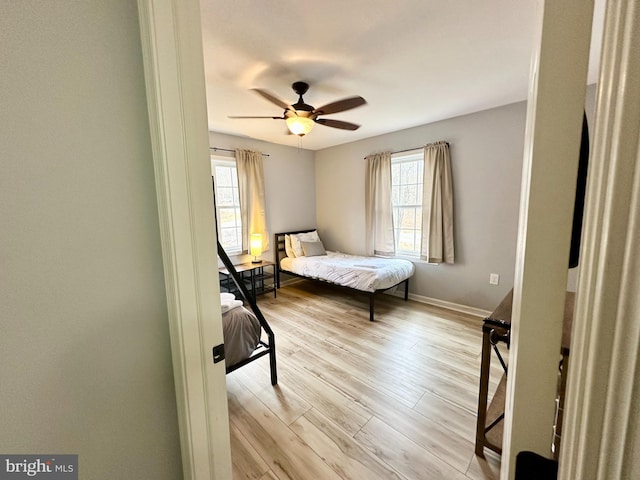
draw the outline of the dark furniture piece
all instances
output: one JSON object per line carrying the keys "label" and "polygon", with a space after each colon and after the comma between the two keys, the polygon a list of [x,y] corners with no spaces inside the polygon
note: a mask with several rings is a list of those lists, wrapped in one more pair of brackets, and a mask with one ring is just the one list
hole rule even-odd
{"label": "dark furniture piece", "polygon": [[[251,310],[257,318],[261,327],[267,335],[267,341],[260,340],[258,346],[249,357],[233,365],[226,365],[226,371],[227,374],[266,355],[269,355],[271,383],[273,385],[277,385],[277,372],[275,342],[275,336],[270,326],[257,305],[255,298],[248,289],[244,281],[232,263],[218,240],[218,255],[227,271],[228,276],[235,286],[240,295],[249,305]],[[214,350],[214,358],[216,358],[216,352],[221,360],[219,353]]]}
{"label": "dark furniture piece", "polygon": [[[259,295],[272,292],[276,298],[275,277],[275,264],[267,260],[264,260],[259,263],[254,263],[250,262],[234,265],[234,267],[242,282],[244,282],[254,299]],[[236,294],[239,292],[231,280],[231,276],[227,267],[219,267],[221,287],[228,292]]]}
{"label": "dark furniture piece", "polygon": [[[502,435],[504,414],[506,379],[508,368],[497,346],[502,343],[509,347],[510,337],[513,290],[511,290],[490,316],[484,319],[482,329],[483,335],[476,435],[475,450],[476,455],[483,456],[485,447],[499,454],[502,454]],[[568,365],[570,338],[575,297],[574,292],[566,292],[561,350],[557,402],[552,450],[557,457],[559,451],[566,384],[566,373]],[[491,402],[488,401],[489,380],[492,351],[494,352],[504,371]]]}
{"label": "dark furniture piece", "polygon": [[369,320],[374,322],[374,311],[375,297],[384,292],[400,285],[404,284],[404,300],[408,301],[409,278],[399,283],[388,288],[378,290],[371,292],[344,286],[320,279],[316,278],[299,275],[288,271],[281,268],[281,259],[287,256],[285,248],[285,235],[292,235],[302,233],[306,233],[314,231],[314,229],[303,230],[275,233],[276,257],[276,288],[280,288],[280,275],[281,273],[309,280],[311,280],[354,292],[354,291],[368,296],[369,300]]}
{"label": "dark furniture piece", "polygon": [[515,480],[556,480],[558,471],[558,462],[554,460],[545,458],[533,452],[527,451],[522,451],[517,454],[516,459],[516,463]]}

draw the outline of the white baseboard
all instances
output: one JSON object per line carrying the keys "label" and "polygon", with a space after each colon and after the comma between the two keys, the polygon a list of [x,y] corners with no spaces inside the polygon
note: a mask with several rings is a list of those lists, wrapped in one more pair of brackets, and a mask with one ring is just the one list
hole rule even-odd
{"label": "white baseboard", "polygon": [[[465,305],[420,295],[409,293],[409,299],[422,303],[444,308],[451,310],[484,318],[490,316],[491,312],[486,310],[481,309]],[[395,292],[393,295],[403,298],[404,292]]]}

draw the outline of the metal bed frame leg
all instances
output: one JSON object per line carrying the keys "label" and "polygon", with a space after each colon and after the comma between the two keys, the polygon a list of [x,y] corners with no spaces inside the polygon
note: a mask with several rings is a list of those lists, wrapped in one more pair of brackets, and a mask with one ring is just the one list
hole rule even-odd
{"label": "metal bed frame leg", "polygon": [[271,384],[273,386],[277,385],[277,372],[276,359],[275,340],[272,336],[270,339],[270,349],[269,356]]}
{"label": "metal bed frame leg", "polygon": [[369,307],[370,312],[369,319],[372,323],[374,320],[374,293],[371,293],[369,296]]}

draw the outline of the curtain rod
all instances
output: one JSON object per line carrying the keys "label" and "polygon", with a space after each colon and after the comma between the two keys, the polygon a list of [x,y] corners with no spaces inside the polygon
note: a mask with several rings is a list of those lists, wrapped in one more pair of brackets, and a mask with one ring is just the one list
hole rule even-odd
{"label": "curtain rod", "polygon": [[[435,142],[411,148],[390,152],[391,154],[395,154],[407,152],[420,149],[431,145],[435,145],[443,143],[449,146],[449,142],[445,141],[438,141],[440,142]],[[366,159],[366,157],[363,158]]]}
{"label": "curtain rod", "polygon": [[[233,149],[229,149],[217,147],[210,147],[210,150],[217,151],[223,151],[228,152],[235,153],[235,150]],[[267,153],[260,153],[264,156],[268,157],[271,156]]]}

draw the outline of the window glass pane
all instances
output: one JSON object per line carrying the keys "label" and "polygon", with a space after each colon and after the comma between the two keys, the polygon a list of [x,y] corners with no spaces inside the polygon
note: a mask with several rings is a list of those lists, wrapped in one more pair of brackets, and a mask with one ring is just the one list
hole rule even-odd
{"label": "window glass pane", "polygon": [[238,224],[237,218],[239,211],[235,208],[218,208],[218,221],[221,228],[235,228]]}
{"label": "window glass pane", "polygon": [[422,176],[423,170],[423,153],[420,151],[392,157],[392,196],[393,216],[396,245],[396,252],[402,255],[419,256],[422,231],[421,227],[423,180]]}
{"label": "window glass pane", "polygon": [[216,199],[218,207],[226,207],[234,205],[234,192],[232,188],[219,186],[216,190],[217,190],[217,194]]}
{"label": "window glass pane", "polygon": [[396,217],[396,222],[394,226],[397,231],[405,222],[406,213],[406,209],[400,206],[397,210],[398,213]]}
{"label": "window glass pane", "polygon": [[219,238],[220,236],[220,242],[223,246],[227,245],[228,246],[234,246],[239,244],[238,228],[221,228]]}
{"label": "window glass pane", "polygon": [[400,229],[398,236],[398,253],[413,252],[415,249],[415,241],[414,230],[408,230]]}
{"label": "window glass pane", "polygon": [[215,171],[215,178],[219,187],[228,187],[232,185],[231,173],[231,168],[223,166],[216,166]]}
{"label": "window glass pane", "polygon": [[400,187],[398,186],[392,186],[391,194],[392,196],[392,205],[396,205],[399,203],[400,197]]}
{"label": "window glass pane", "polygon": [[397,204],[400,205],[406,205],[407,203],[407,197],[406,186],[403,185],[398,187],[399,192],[399,196]]}
{"label": "window glass pane", "polygon": [[218,238],[221,244],[228,253],[239,253],[242,249],[242,230],[240,212],[239,193],[237,175],[237,169],[234,161],[222,158],[212,157],[212,174],[214,178],[216,201],[218,228]]}
{"label": "window glass pane", "polygon": [[417,173],[417,167],[415,162],[406,162],[401,165],[401,174],[400,183],[404,184],[416,183]]}
{"label": "window glass pane", "polygon": [[410,208],[403,208],[399,209],[400,211],[400,215],[399,219],[398,228],[403,229],[415,229],[416,225],[415,212],[415,208],[408,207]]}
{"label": "window glass pane", "polygon": [[403,188],[403,197],[402,199],[404,204],[408,204],[415,205],[418,203],[417,192],[417,185],[408,185]]}
{"label": "window glass pane", "polygon": [[398,185],[400,182],[400,164],[398,163],[392,163],[392,185]]}

